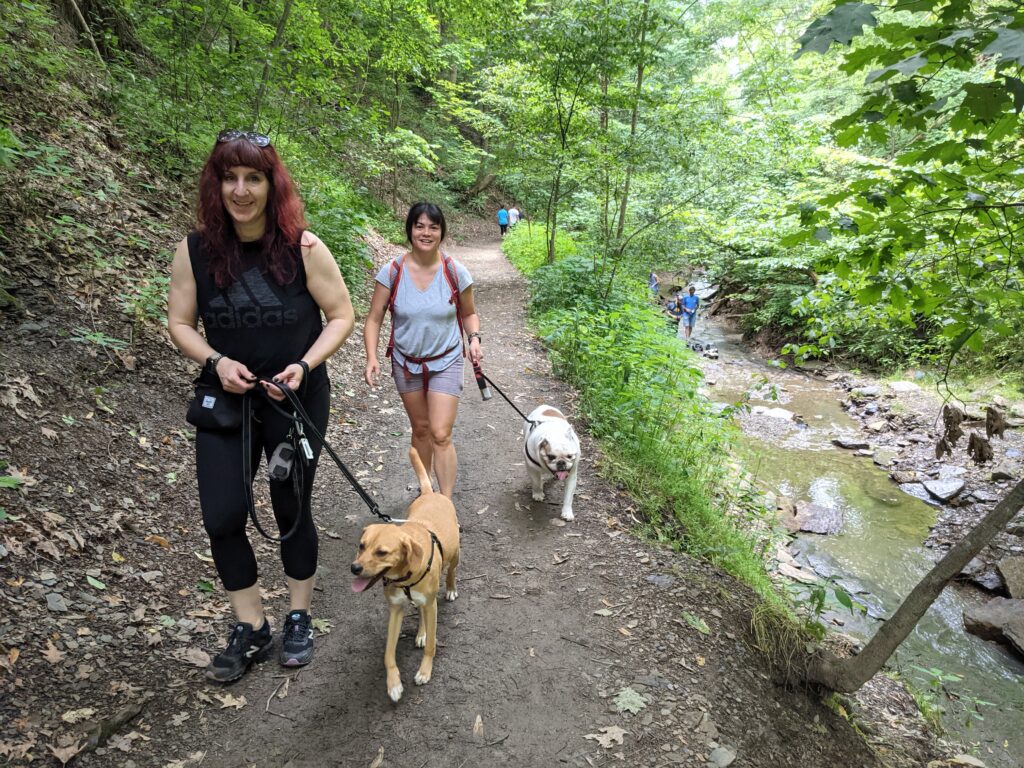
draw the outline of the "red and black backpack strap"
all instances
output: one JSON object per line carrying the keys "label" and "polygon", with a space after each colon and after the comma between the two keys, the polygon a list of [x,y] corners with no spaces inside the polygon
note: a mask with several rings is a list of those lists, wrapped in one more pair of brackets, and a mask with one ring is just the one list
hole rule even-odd
{"label": "red and black backpack strap", "polygon": [[397,292],[398,282],[400,280],[405,258],[400,256],[391,260],[389,270],[389,275],[390,291],[388,305],[388,309],[391,315],[391,329],[386,353],[386,357],[391,358],[395,343],[395,331],[394,310]]}
{"label": "red and black backpack strap", "polygon": [[459,340],[463,347],[463,356],[465,356],[466,352],[464,340],[464,332],[461,314],[461,298],[457,270],[453,259],[446,254],[442,254],[442,268],[451,291],[450,303],[454,304],[456,309],[456,318],[459,331]]}

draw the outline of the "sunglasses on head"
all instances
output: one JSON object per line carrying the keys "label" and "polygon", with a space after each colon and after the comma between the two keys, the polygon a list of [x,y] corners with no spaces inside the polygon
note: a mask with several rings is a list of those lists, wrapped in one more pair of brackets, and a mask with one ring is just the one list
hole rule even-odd
{"label": "sunglasses on head", "polygon": [[233,129],[230,129],[219,132],[217,139],[218,142],[228,142],[243,139],[248,141],[255,146],[260,148],[264,148],[270,145],[270,140],[268,136],[255,132]]}

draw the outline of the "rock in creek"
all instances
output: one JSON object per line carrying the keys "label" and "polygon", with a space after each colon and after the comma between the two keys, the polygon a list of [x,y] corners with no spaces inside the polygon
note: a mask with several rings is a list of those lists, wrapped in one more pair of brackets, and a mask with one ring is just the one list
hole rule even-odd
{"label": "rock in creek", "polygon": [[856,450],[867,449],[870,447],[868,442],[861,439],[842,437],[835,437],[830,441],[837,446],[849,450]]}
{"label": "rock in creek", "polygon": [[751,414],[756,416],[761,415],[791,421],[794,419],[795,414],[788,410],[780,407],[770,408],[755,405],[751,410]]}
{"label": "rock in creek", "polygon": [[899,486],[900,490],[907,494],[933,505],[937,505],[936,501],[927,491],[922,483],[916,482],[911,483],[906,483]]}
{"label": "rock in creek", "polygon": [[889,388],[894,392],[914,392],[920,390],[920,386],[913,382],[907,381],[895,381],[888,384]]}
{"label": "rock in creek", "polygon": [[890,473],[891,479],[899,485],[915,483],[919,480],[918,472],[914,470],[895,470]]}
{"label": "rock in creek", "polygon": [[978,606],[970,606],[964,610],[963,615],[964,625],[966,630],[984,639],[1005,642],[1011,642],[1004,630],[1010,624],[1010,633],[1016,636],[1021,625],[1024,621],[1024,600],[1019,600],[997,597],[989,600],[986,604]]}
{"label": "rock in creek", "polygon": [[1003,626],[1003,634],[1013,647],[1024,657],[1024,619],[1013,619]]}
{"label": "rock in creek", "polygon": [[899,451],[892,448],[880,448],[875,451],[873,458],[874,463],[880,467],[887,468],[899,457]]}
{"label": "rock in creek", "polygon": [[944,480],[933,480],[924,482],[923,485],[929,494],[940,501],[947,502],[956,497],[965,488],[965,481],[958,479],[946,479]]}
{"label": "rock in creek", "polygon": [[826,535],[838,533],[842,529],[844,522],[844,516],[841,510],[814,503],[797,502],[796,509],[796,515],[786,524],[791,530]]}
{"label": "rock in creek", "polygon": [[880,386],[870,385],[869,386],[857,387],[852,390],[851,396],[863,398],[874,398],[879,396],[881,392]]}
{"label": "rock in creek", "polygon": [[1014,556],[1005,558],[998,563],[997,568],[999,573],[1005,583],[1007,591],[1011,598],[1024,600],[1024,557],[1020,556]]}
{"label": "rock in creek", "polygon": [[1003,579],[997,571],[980,558],[974,557],[959,574],[959,578],[973,583],[991,592],[1002,592],[1004,588]]}
{"label": "rock in creek", "polygon": [[1001,463],[992,470],[991,478],[993,481],[1006,480],[1016,480],[1019,474],[1016,468],[1007,463]]}

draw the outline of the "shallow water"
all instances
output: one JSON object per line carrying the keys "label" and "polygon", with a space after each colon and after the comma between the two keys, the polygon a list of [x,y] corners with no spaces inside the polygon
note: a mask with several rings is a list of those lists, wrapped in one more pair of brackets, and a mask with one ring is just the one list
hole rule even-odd
{"label": "shallow water", "polygon": [[[707,376],[717,384],[707,387],[707,395],[716,402],[734,403],[762,376],[780,388],[778,401],[752,396],[749,404],[784,408],[802,417],[806,426],[766,416],[745,416],[742,420],[746,438],[739,451],[762,485],[790,497],[841,509],[846,517],[842,532],[833,536],[801,535],[791,547],[800,562],[825,577],[835,576],[841,586],[868,608],[867,614],[852,614],[842,608],[825,616],[842,623],[841,630],[863,641],[870,637],[933,564],[931,554],[923,545],[936,514],[935,508],[902,492],[872,460],[832,446],[831,438],[840,434],[863,437],[858,425],[840,407],[837,391],[826,382],[796,372],[769,367],[718,326],[702,321],[695,336],[714,342],[720,349],[720,360],[707,362]],[[939,702],[946,708],[945,727],[965,743],[978,744],[977,755],[990,766],[1024,766],[1024,663],[1005,648],[964,632],[961,615],[966,599],[976,599],[955,588],[947,588],[889,662],[922,689],[928,686],[929,676],[915,667],[962,675],[963,680],[946,687],[961,700]],[[973,698],[995,704],[981,707],[982,721],[973,720],[965,709]]]}

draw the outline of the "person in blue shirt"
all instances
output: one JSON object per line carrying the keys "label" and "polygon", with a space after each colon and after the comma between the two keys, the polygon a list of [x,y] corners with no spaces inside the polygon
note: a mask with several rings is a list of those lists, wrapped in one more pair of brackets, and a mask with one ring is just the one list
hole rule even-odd
{"label": "person in blue shirt", "polygon": [[685,338],[689,339],[692,333],[695,323],[700,301],[699,297],[695,294],[695,290],[694,286],[690,286],[688,290],[688,295],[681,298],[682,308],[681,328],[685,329]]}
{"label": "person in blue shirt", "polygon": [[665,307],[665,313],[673,323],[679,323],[683,313],[683,304],[681,296],[676,296],[667,303]]}
{"label": "person in blue shirt", "polygon": [[504,237],[507,231],[509,223],[509,213],[503,204],[497,214],[497,220],[500,228],[501,236]]}
{"label": "person in blue shirt", "polygon": [[653,270],[650,272],[648,285],[653,297],[657,298],[659,291],[660,279]]}

